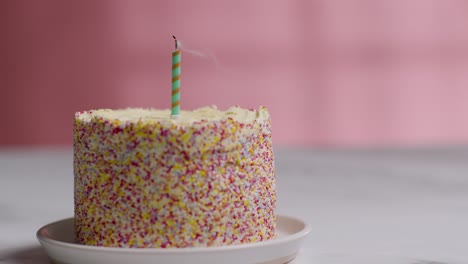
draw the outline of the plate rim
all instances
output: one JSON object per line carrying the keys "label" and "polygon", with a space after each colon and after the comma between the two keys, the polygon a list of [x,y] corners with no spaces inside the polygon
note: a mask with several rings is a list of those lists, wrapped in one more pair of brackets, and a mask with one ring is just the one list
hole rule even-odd
{"label": "plate rim", "polygon": [[304,238],[310,233],[312,229],[310,224],[296,217],[286,215],[278,214],[276,218],[278,224],[278,219],[287,220],[297,222],[303,225],[302,229],[296,232],[271,240],[243,244],[219,246],[215,247],[198,247],[176,248],[129,248],[109,247],[85,245],[60,241],[48,236],[45,231],[60,223],[74,219],[73,217],[64,218],[45,225],[38,229],[36,236],[39,242],[51,244],[60,247],[94,251],[98,252],[121,253],[156,254],[166,254],[199,253],[209,253],[223,251],[232,251],[241,250],[254,247],[266,247],[288,242]]}

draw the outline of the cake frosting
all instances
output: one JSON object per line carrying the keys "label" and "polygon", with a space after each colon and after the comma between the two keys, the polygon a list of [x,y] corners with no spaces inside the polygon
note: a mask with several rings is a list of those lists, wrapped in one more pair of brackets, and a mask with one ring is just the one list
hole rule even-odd
{"label": "cake frosting", "polygon": [[181,247],[206,247],[249,243],[273,239],[275,235],[276,209],[276,193],[270,116],[266,108],[246,109],[235,107],[222,111],[214,107],[206,107],[191,111],[182,111],[179,119],[170,119],[170,110],[136,109],[108,110],[104,109],[76,113],[74,121],[74,166],[75,230],[77,242],[86,245],[114,247],[158,248]]}

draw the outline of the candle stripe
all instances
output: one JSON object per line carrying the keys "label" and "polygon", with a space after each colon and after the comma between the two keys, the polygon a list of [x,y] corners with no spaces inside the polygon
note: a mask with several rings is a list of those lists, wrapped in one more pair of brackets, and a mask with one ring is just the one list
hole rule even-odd
{"label": "candle stripe", "polygon": [[177,63],[172,65],[172,68],[173,70],[180,67],[181,65],[181,63],[179,62]]}
{"label": "candle stripe", "polygon": [[176,95],[176,94],[180,93],[180,88],[176,88],[178,89],[172,91],[172,96]]}
{"label": "candle stripe", "polygon": [[173,103],[172,104],[172,108],[176,108],[176,107],[180,106],[180,101],[178,101]]}
{"label": "candle stripe", "polygon": [[176,76],[172,78],[172,82],[174,83],[179,80],[180,80],[180,75]]}

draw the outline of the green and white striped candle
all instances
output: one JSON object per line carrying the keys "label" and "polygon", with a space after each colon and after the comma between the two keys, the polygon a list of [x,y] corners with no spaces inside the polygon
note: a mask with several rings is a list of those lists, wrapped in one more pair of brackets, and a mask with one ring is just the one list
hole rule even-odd
{"label": "green and white striped candle", "polygon": [[172,101],[171,118],[175,118],[179,117],[180,113],[180,86],[181,64],[181,51],[179,48],[178,41],[174,35],[173,37],[175,41],[175,49],[173,53],[172,54]]}

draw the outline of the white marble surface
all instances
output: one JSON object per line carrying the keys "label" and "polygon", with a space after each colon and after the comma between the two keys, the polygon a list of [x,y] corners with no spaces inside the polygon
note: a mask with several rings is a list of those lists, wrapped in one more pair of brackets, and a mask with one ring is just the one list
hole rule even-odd
{"label": "white marble surface", "polygon": [[[314,228],[294,264],[315,263],[350,263],[357,264],[372,263],[415,264],[468,263],[468,148],[429,148],[410,150],[276,150],[279,213],[305,218]],[[73,215],[73,179],[71,150],[24,149],[20,150],[4,149],[0,151],[0,263],[16,264],[37,263],[48,263],[47,258],[34,236],[38,228],[48,223]]]}

